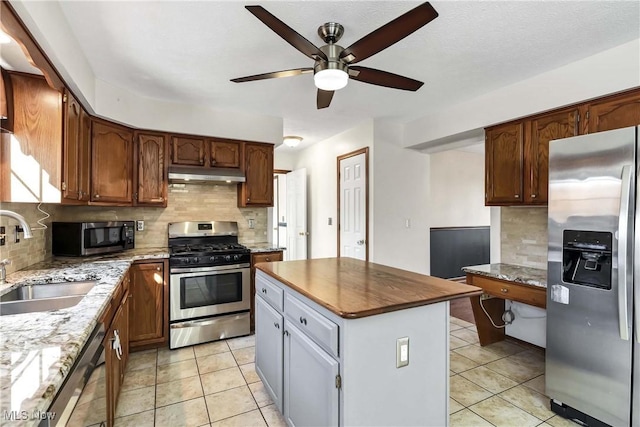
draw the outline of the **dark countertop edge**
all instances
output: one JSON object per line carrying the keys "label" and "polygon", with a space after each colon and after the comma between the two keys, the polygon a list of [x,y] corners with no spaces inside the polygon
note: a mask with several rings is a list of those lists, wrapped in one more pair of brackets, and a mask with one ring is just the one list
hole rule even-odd
{"label": "dark countertop edge", "polygon": [[[433,298],[426,300],[419,300],[407,303],[391,305],[374,309],[366,310],[355,312],[348,312],[342,311],[311,294],[285,279],[268,270],[261,268],[261,263],[256,265],[257,269],[281,282],[295,291],[306,297],[340,317],[347,319],[354,319],[372,316],[405,309],[438,303],[466,297],[480,296],[483,291],[481,288],[471,285],[465,285],[471,288],[475,288],[476,290],[462,293],[452,294],[446,297],[438,298]],[[263,263],[267,265],[271,263]]]}

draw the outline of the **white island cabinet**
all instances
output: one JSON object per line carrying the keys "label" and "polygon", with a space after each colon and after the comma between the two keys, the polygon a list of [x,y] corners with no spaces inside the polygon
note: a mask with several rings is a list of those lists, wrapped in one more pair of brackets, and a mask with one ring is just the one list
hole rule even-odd
{"label": "white island cabinet", "polygon": [[[449,299],[478,294],[478,288],[351,259],[342,258],[258,264],[256,275],[256,370],[272,399],[290,426],[444,426],[448,424],[449,336]],[[399,344],[403,338],[408,338],[408,364],[401,366]]]}

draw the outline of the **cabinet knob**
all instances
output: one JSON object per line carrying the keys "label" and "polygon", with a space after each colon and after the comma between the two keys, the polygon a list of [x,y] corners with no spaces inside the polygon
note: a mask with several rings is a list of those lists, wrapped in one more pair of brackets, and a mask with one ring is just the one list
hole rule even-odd
{"label": "cabinet knob", "polygon": [[280,327],[279,323],[275,322],[274,323],[275,328],[279,329]]}
{"label": "cabinet knob", "polygon": [[200,161],[200,165],[203,165],[204,163],[204,158],[200,158],[199,163]]}
{"label": "cabinet knob", "polygon": [[536,198],[536,195],[534,194],[531,195],[532,198]]}
{"label": "cabinet knob", "polygon": [[519,198],[519,195],[517,194],[514,195],[515,198]]}
{"label": "cabinet knob", "polygon": [[286,329],[284,332],[284,335],[289,336],[290,334]]}
{"label": "cabinet knob", "polygon": [[99,194],[95,194],[94,197],[95,198],[97,199],[101,197],[100,196]]}
{"label": "cabinet knob", "polygon": [[267,289],[265,288],[263,288],[261,289],[262,293],[266,294],[267,293]]}
{"label": "cabinet knob", "polygon": [[156,269],[157,271],[161,271],[161,267],[157,267]]}
{"label": "cabinet knob", "polygon": [[501,292],[503,293],[507,293],[508,291],[508,289],[506,288],[501,288]]}
{"label": "cabinet knob", "polygon": [[212,166],[216,164],[216,162],[215,158],[212,157],[210,160],[210,162]]}
{"label": "cabinet knob", "polygon": [[265,258],[266,263],[267,262],[271,262],[271,260],[268,256],[267,258]]}
{"label": "cabinet knob", "polygon": [[247,198],[247,202],[250,202],[250,198]]}
{"label": "cabinet knob", "polygon": [[301,324],[302,324],[306,325],[307,323],[307,322],[306,318],[304,318],[301,316],[299,320]]}

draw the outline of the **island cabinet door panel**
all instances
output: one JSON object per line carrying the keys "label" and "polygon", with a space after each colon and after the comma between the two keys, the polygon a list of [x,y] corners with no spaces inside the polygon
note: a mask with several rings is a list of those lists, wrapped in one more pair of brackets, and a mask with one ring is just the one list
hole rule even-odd
{"label": "island cabinet door panel", "polygon": [[548,198],[548,187],[549,141],[578,135],[578,109],[573,109],[551,113],[531,120],[531,132],[527,136],[525,143],[525,178],[528,182],[525,186],[524,203],[529,204],[547,204]]}
{"label": "island cabinet door panel", "polygon": [[119,204],[131,205],[132,199],[133,140],[133,133],[128,129],[106,123],[94,121],[92,129],[92,156],[91,169],[92,173],[91,188],[91,201]]}
{"label": "island cabinet door panel", "polygon": [[486,169],[486,205],[506,205],[523,203],[523,122],[498,126],[493,128],[487,129],[485,137]]}
{"label": "island cabinet door panel", "polygon": [[337,426],[339,422],[339,390],[338,386],[339,363],[290,322],[285,319],[285,337],[284,344],[285,350],[284,373],[284,416],[287,423],[291,426]]}
{"label": "island cabinet door panel", "polygon": [[164,135],[144,134],[141,133],[137,135],[137,190],[134,198],[136,205],[153,206],[166,207],[166,196],[168,184],[166,177],[165,154],[165,143],[166,139]]}
{"label": "island cabinet door panel", "polygon": [[256,300],[256,328],[255,337],[256,341],[255,352],[255,364],[256,370],[261,378],[264,385],[278,409],[282,412],[283,408],[282,390],[283,386],[283,332],[284,328],[282,315],[268,305],[262,298],[258,297]]}

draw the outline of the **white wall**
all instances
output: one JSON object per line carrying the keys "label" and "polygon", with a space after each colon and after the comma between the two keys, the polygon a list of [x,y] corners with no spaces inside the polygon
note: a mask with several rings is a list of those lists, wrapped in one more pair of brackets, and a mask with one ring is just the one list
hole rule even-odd
{"label": "white wall", "polygon": [[[402,126],[395,124],[376,122],[374,127],[373,186],[373,231],[370,235],[370,242],[373,248],[371,261],[424,274],[429,274],[430,243],[429,236],[429,184],[430,162],[429,155],[400,147]],[[409,219],[409,229],[405,226]]]}
{"label": "white wall", "polygon": [[[371,149],[373,145],[373,124],[372,120],[366,120],[353,128],[326,140],[317,143],[298,153],[293,164],[293,169],[307,168],[307,181],[309,246],[308,257],[312,258],[333,257],[337,255],[337,157],[364,147],[370,147],[369,164],[370,185],[372,184],[374,155]],[[370,196],[370,235],[372,234],[373,214],[373,200]],[[332,225],[328,225],[328,218],[332,218]],[[373,191],[370,186],[370,195],[373,195]]]}
{"label": "white wall", "polygon": [[442,152],[431,154],[430,187],[430,227],[484,226],[491,225],[490,208],[485,206],[484,193],[484,166],[485,158],[484,153],[479,153],[456,150]]}
{"label": "white wall", "polygon": [[403,145],[407,147],[418,147],[422,149],[481,135],[481,130],[489,125],[507,121],[570,104],[635,87],[640,85],[640,38],[619,46],[520,82],[505,87],[416,120],[406,125]]}

